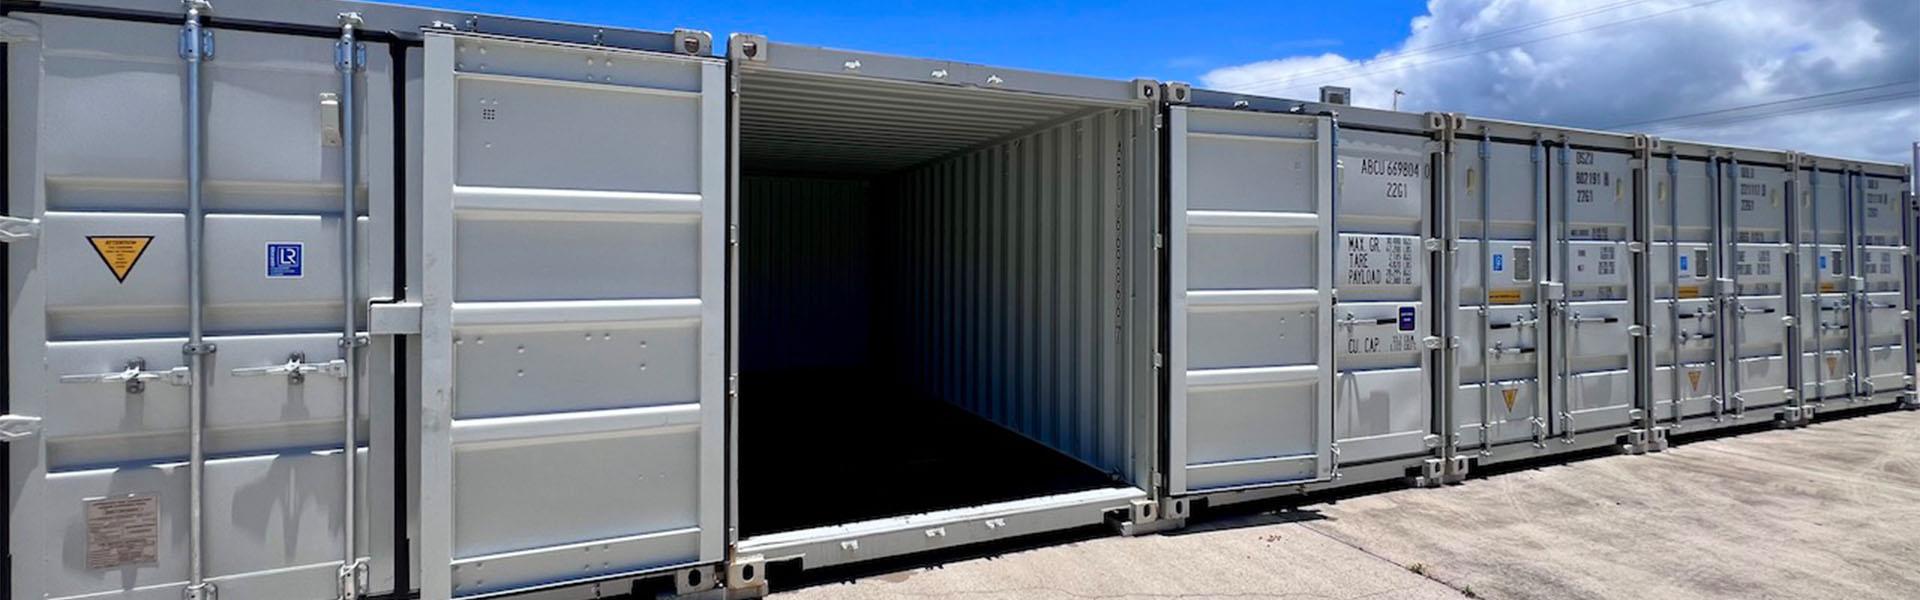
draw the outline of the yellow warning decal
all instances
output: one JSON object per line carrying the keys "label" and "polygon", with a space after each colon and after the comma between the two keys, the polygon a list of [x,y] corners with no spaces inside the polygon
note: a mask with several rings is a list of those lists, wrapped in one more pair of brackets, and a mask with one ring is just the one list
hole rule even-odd
{"label": "yellow warning decal", "polygon": [[1516,402],[1517,388],[1507,388],[1502,390],[1504,402],[1509,412],[1513,410]]}
{"label": "yellow warning decal", "polygon": [[1686,373],[1691,386],[1691,391],[1695,392],[1699,392],[1699,384],[1702,374],[1701,370],[1691,370]]}
{"label": "yellow warning decal", "polygon": [[1489,299],[1489,303],[1501,303],[1501,304],[1522,302],[1522,292],[1517,289],[1497,289],[1490,292]]}
{"label": "yellow warning decal", "polygon": [[1822,282],[1819,287],[1822,293],[1831,293],[1837,291],[1837,285],[1832,282]]}
{"label": "yellow warning decal", "polygon": [[119,282],[123,283],[152,241],[153,236],[88,236],[88,240],[97,253]]}
{"label": "yellow warning decal", "polygon": [[1683,299],[1699,298],[1701,294],[1701,286],[1680,286],[1678,289],[1677,297]]}
{"label": "yellow warning decal", "polygon": [[1830,377],[1838,375],[1838,356],[1828,355],[1830,356],[1825,357],[1828,368],[1828,376]]}

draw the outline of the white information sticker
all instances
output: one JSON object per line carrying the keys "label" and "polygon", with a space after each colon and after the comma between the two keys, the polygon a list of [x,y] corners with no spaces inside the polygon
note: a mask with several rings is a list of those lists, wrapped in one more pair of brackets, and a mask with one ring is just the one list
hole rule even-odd
{"label": "white information sticker", "polygon": [[84,500],[87,539],[86,562],[88,570],[111,569],[124,566],[156,564],[159,539],[158,522],[158,497],[150,493],[145,493]]}

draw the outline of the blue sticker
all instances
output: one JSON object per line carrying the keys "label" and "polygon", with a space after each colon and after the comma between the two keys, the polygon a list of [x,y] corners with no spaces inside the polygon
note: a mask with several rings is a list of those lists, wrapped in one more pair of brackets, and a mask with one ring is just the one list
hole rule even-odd
{"label": "blue sticker", "polygon": [[1399,331],[1413,331],[1415,328],[1416,313],[1414,307],[1399,307]]}
{"label": "blue sticker", "polygon": [[1689,271],[1689,257],[1685,255],[1678,256],[1678,265],[1680,270],[1685,271]]}
{"label": "blue sticker", "polygon": [[304,243],[267,243],[266,248],[266,278],[303,278]]}
{"label": "blue sticker", "polygon": [[1818,257],[1818,264],[1820,269],[1824,270],[1828,268],[1828,257],[1823,255]]}
{"label": "blue sticker", "polygon": [[1496,253],[1492,255],[1492,270],[1496,272],[1501,272],[1504,268],[1504,255]]}

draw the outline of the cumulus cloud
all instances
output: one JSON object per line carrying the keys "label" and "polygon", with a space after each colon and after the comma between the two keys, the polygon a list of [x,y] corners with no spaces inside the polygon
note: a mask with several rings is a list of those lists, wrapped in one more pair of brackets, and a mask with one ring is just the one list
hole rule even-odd
{"label": "cumulus cloud", "polygon": [[1333,52],[1293,55],[1217,69],[1201,76],[1204,87],[1272,96],[1312,98],[1321,84],[1352,87],[1357,105],[1387,108],[1399,89],[1401,110],[1462,112],[1479,116],[1582,127],[1641,131],[1669,138],[1784,149],[1893,162],[1908,162],[1911,143],[1920,139],[1920,17],[1920,0],[1429,0],[1428,13],[1412,20],[1404,42],[1375,56],[1353,57]]}

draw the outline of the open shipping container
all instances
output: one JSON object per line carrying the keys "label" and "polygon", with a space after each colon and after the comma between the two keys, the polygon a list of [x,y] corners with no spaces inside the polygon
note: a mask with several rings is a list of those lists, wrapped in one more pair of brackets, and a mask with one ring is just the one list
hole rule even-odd
{"label": "open shipping container", "polygon": [[[1160,519],[1150,495],[1158,445],[1154,355],[1156,262],[1152,246],[1156,188],[1158,83],[1109,81],[775,43],[754,35],[733,35],[737,245],[735,291],[738,392],[730,415],[736,426],[733,480],[740,562],[787,562],[810,568],[1117,520],[1142,524]],[[848,489],[851,481],[871,481],[875,489]]]}

